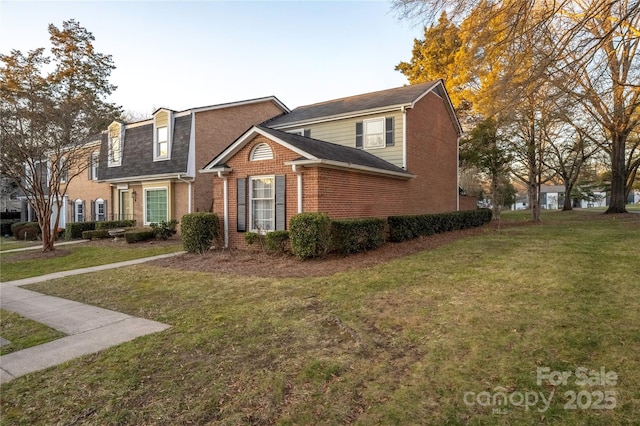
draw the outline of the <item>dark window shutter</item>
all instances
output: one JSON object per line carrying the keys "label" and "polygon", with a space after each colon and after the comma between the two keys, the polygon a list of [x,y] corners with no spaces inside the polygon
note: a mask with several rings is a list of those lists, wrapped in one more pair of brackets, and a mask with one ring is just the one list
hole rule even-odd
{"label": "dark window shutter", "polygon": [[286,230],[286,208],[285,203],[286,181],[284,175],[277,175],[275,178],[275,230]]}
{"label": "dark window shutter", "polygon": [[75,201],[71,203],[71,222],[76,222],[76,205]]}
{"label": "dark window shutter", "polygon": [[356,148],[362,148],[363,146],[363,123],[361,122],[356,122],[356,139],[355,144]]}
{"label": "dark window shutter", "polygon": [[304,137],[311,137],[311,130],[309,129],[304,129],[303,134]]}
{"label": "dark window shutter", "polygon": [[97,211],[96,206],[96,204],[94,200],[90,200],[91,211],[90,212],[91,216],[90,217],[90,221],[95,221],[97,220],[96,215]]}
{"label": "dark window shutter", "polygon": [[108,216],[108,212],[107,207],[108,207],[107,200],[104,200],[103,205],[103,216],[101,220],[102,220],[106,221]]}
{"label": "dark window shutter", "polygon": [[394,121],[393,117],[389,117],[391,118],[386,118],[385,129],[386,129],[385,140],[385,145],[388,146],[393,146],[394,144]]}
{"label": "dark window shutter", "polygon": [[237,182],[237,232],[246,232],[246,200],[247,196],[246,191],[246,186],[247,178],[240,178],[236,180]]}
{"label": "dark window shutter", "polygon": [[90,182],[93,178],[92,173],[93,167],[93,159],[91,153],[88,158],[88,180],[90,180]]}

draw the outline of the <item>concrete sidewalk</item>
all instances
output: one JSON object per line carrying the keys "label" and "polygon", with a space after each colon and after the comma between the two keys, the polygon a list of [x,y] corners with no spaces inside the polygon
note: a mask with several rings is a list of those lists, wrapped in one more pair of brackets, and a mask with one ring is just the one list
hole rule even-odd
{"label": "concrete sidewalk", "polygon": [[5,355],[0,357],[0,383],[4,383],[22,375],[54,366],[80,356],[93,353],[147,334],[158,332],[167,329],[169,325],[61,298],[45,295],[32,291],[19,288],[19,286],[74,275],[111,269],[178,255],[184,252],[174,253],[63,272],[8,282],[0,283],[0,307],[63,332],[69,336],[47,343]]}

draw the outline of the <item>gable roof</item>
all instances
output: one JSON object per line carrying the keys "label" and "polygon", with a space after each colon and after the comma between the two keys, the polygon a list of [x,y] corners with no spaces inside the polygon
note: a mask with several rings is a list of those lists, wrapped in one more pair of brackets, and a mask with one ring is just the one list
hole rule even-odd
{"label": "gable roof", "polygon": [[447,101],[449,105],[457,126],[459,126],[453,107],[447,94],[442,80],[436,80],[430,82],[373,92],[299,107],[290,112],[267,121],[261,124],[274,128],[282,128],[321,121],[342,118],[353,115],[361,115],[407,107],[411,108],[418,101],[428,93],[433,92]]}
{"label": "gable roof", "polygon": [[290,162],[284,163],[290,165],[298,165],[323,166],[356,170],[362,172],[386,175],[407,179],[415,177],[413,174],[363,150],[331,143],[262,126],[254,126],[232,144],[203,168],[200,172],[216,172],[226,169],[225,163],[256,136],[261,135],[297,153],[300,157]]}

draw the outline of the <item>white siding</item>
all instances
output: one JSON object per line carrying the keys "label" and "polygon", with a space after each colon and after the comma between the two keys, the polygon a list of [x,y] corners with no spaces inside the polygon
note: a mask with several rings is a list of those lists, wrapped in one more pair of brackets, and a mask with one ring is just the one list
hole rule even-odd
{"label": "white siding", "polygon": [[382,117],[388,118],[393,116],[394,120],[394,145],[383,148],[367,150],[368,152],[381,158],[399,167],[403,167],[403,115],[401,111],[395,111],[384,114],[380,114],[365,116],[309,125],[303,127],[311,130],[311,138],[322,140],[333,143],[351,147],[355,147],[356,133],[356,122],[360,122],[366,119]]}

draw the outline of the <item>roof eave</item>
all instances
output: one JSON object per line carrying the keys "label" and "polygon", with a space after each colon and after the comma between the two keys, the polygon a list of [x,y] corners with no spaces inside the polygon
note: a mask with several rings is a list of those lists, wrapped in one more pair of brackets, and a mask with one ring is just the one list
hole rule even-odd
{"label": "roof eave", "polygon": [[409,172],[399,172],[350,163],[341,162],[333,160],[318,159],[312,160],[302,159],[304,160],[296,160],[284,162],[285,165],[292,165],[331,168],[345,170],[356,171],[361,173],[377,175],[381,175],[398,179],[408,180],[417,177]]}
{"label": "roof eave", "polygon": [[393,111],[401,110],[404,108],[412,108],[414,103],[410,102],[409,103],[405,103],[382,107],[346,113],[320,117],[312,119],[289,122],[278,125],[271,125],[267,122],[265,126],[277,129],[282,129],[326,122],[351,118]]}

